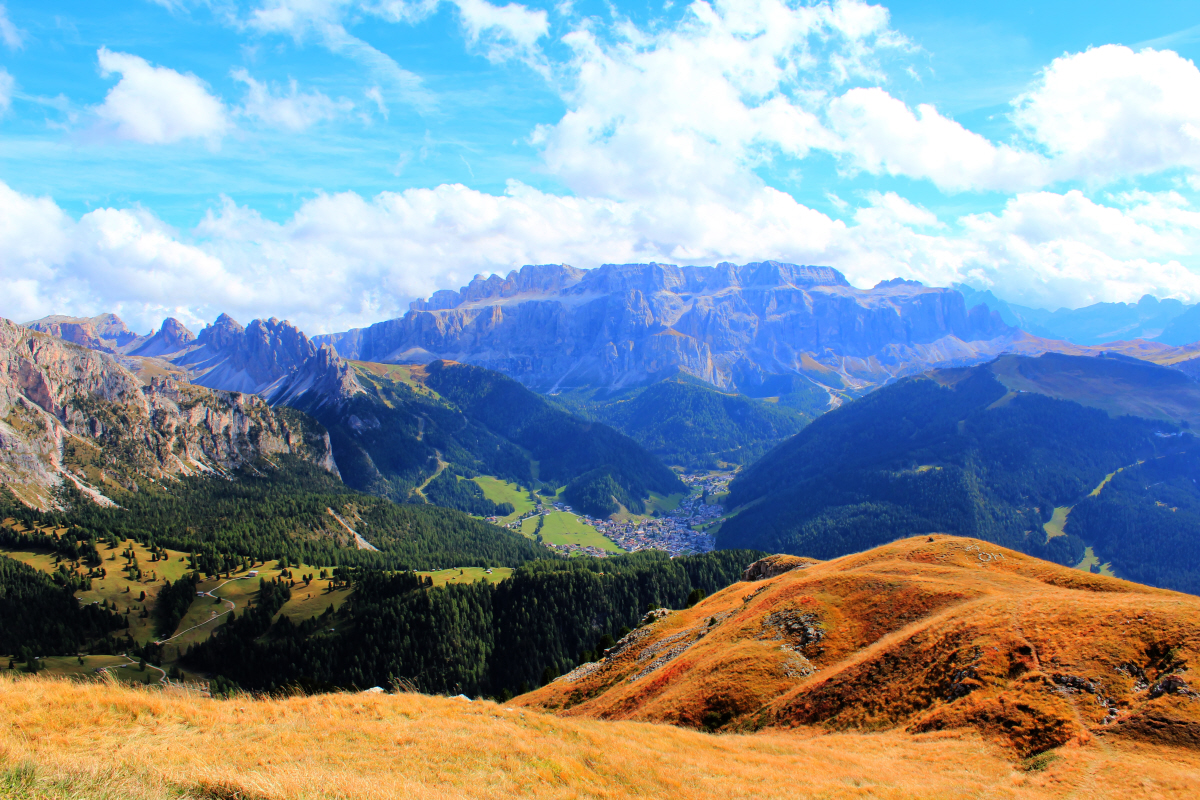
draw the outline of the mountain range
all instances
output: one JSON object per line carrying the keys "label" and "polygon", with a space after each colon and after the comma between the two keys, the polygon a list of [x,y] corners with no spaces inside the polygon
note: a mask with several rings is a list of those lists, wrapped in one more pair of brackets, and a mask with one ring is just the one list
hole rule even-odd
{"label": "mountain range", "polygon": [[837,270],[769,261],[741,266],[725,263],[712,267],[682,267],[660,264],[606,265],[590,271],[562,265],[527,266],[503,278],[478,276],[459,292],[439,291],[427,300],[415,301],[405,317],[342,333],[316,337],[316,342],[332,344],[343,357],[387,363],[424,362],[439,358],[471,363],[511,375],[532,388],[549,393],[583,387],[615,389],[638,385],[683,372],[723,389],[755,395],[774,374],[798,374],[829,395],[862,389],[935,363],[975,361],[1001,351],[1020,335],[983,307],[968,310],[959,291],[937,289],[898,279],[867,290],[854,289]]}

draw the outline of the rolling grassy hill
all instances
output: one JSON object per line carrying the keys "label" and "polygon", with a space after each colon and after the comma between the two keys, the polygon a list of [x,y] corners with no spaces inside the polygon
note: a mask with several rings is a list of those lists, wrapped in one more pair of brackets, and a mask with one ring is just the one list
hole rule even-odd
{"label": "rolling grassy hill", "polygon": [[794,568],[757,583],[738,582],[685,611],[671,612],[627,635],[600,663],[589,664],[513,702],[570,716],[664,722],[702,729],[741,732],[776,729],[935,731],[970,728],[1018,758],[1095,741],[1102,749],[1122,740],[1194,747],[1200,744],[1200,703],[1191,687],[1191,668],[1200,656],[1200,599],[1054,565],[980,540],[941,536],[912,538],[824,563],[792,563]]}
{"label": "rolling grassy hill", "polygon": [[0,675],[0,791],[16,800],[144,800],[234,798],[274,800],[472,797],[603,798],[668,797],[690,800],[758,797],[895,798],[1191,798],[1200,786],[1200,705],[1189,683],[1190,667],[1200,655],[1200,599],[1062,568],[975,539],[919,537],[829,562],[772,557],[766,579],[735,583],[683,611],[662,611],[630,633],[606,656],[507,704],[417,694],[351,693],[210,698],[186,687],[137,687],[41,677]]}
{"label": "rolling grassy hill", "polygon": [[1079,565],[1089,544],[1103,563],[1120,553],[1129,574],[1160,585],[1191,591],[1200,590],[1199,548],[1185,536],[1169,533],[1159,546],[1144,536],[1121,546],[1121,533],[1100,531],[1100,517],[1066,513],[1094,493],[1103,501],[1115,492],[1108,476],[1119,473],[1123,490],[1149,498],[1147,480],[1137,492],[1131,487],[1140,463],[1176,464],[1200,447],[1190,430],[1189,415],[1200,407],[1200,385],[1175,370],[1125,358],[1048,355],[1036,358],[1008,356],[978,367],[942,370],[898,382],[830,412],[746,469],[732,482],[726,507],[736,512],[720,527],[719,546],[744,546],[828,559],[908,535],[937,532],[974,536],[1064,564]]}

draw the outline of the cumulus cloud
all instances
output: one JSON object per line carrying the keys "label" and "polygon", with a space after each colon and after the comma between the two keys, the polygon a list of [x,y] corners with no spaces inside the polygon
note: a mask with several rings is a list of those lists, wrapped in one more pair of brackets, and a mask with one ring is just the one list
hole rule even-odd
{"label": "cumulus cloud", "polygon": [[812,108],[825,89],[851,76],[868,77],[876,74],[871,53],[903,43],[888,26],[887,10],[857,2],[796,6],[781,0],[712,3],[694,3],[680,25],[654,34],[624,22],[602,35],[584,26],[563,37],[575,54],[569,68],[568,111],[558,123],[537,129],[533,141],[542,147],[547,166],[578,194],[639,198],[696,192],[710,197],[745,197],[758,192],[762,183],[751,170],[779,154],[802,159],[812,149],[837,145]]}
{"label": "cumulus cloud", "polygon": [[482,0],[455,0],[469,44],[482,47],[489,60],[502,61],[514,57],[520,57],[530,60],[535,59],[536,53],[535,48],[537,40],[547,35],[549,29],[548,16],[544,10],[530,10],[526,6],[511,2],[501,7]]}
{"label": "cumulus cloud", "polygon": [[827,113],[833,128],[842,139],[836,146],[854,167],[875,174],[883,173],[928,179],[941,188],[953,191],[976,189],[1021,190],[1045,185],[1051,178],[1050,164],[1043,156],[1004,145],[996,145],[984,137],[939,114],[932,105],[920,104],[915,114],[902,102],[894,98],[880,87],[852,89],[830,103]]}
{"label": "cumulus cloud", "polygon": [[315,123],[336,118],[352,110],[354,106],[351,101],[344,99],[335,101],[319,91],[300,92],[295,79],[289,81],[288,90],[284,93],[277,93],[268,84],[255,80],[247,70],[239,68],[230,73],[233,78],[247,86],[247,93],[240,110],[242,114],[259,120],[269,125],[296,132],[305,130]]}
{"label": "cumulus cloud", "polygon": [[103,103],[94,110],[101,123],[101,130],[119,139],[148,144],[167,144],[191,138],[200,138],[215,142],[229,130],[230,124],[223,103],[208,92],[206,84],[195,75],[183,74],[168,68],[153,66],[139,56],[111,51],[102,47],[98,52],[100,71],[105,78],[117,73],[122,77],[108,93]]}
{"label": "cumulus cloud", "polygon": [[244,321],[256,316],[286,316],[311,333],[344,329],[402,315],[410,298],[466,283],[475,273],[506,272],[527,263],[565,262],[587,268],[606,262],[656,261],[697,264],[774,258],[836,265],[857,286],[900,275],[943,286],[959,280],[990,287],[1004,296],[1036,305],[1081,305],[1101,301],[1133,301],[1145,293],[1200,301],[1200,278],[1180,262],[1200,245],[1200,213],[1177,194],[1130,195],[1104,206],[1076,192],[1019,194],[997,212],[944,220],[894,193],[872,193],[848,224],[806,207],[785,193],[765,187],[748,202],[725,203],[703,198],[661,198],[648,202],[558,196],[513,181],[502,196],[455,185],[383,193],[371,199],[350,192],[315,196],[281,224],[226,199],[191,232],[177,233],[143,210],[99,209],[74,220],[50,200],[21,195],[0,183],[0,280],[11,290],[0,301],[0,315],[24,320],[52,313],[92,314],[114,309],[142,330],[157,325],[166,312],[197,323],[227,311]]}
{"label": "cumulus cloud", "polygon": [[1036,86],[1015,100],[1015,120],[1075,177],[1096,180],[1154,172],[1173,167],[1200,168],[1200,72],[1193,62],[1170,51],[1143,50],[1139,52],[1117,45],[1107,45],[1055,59],[1045,70]]}

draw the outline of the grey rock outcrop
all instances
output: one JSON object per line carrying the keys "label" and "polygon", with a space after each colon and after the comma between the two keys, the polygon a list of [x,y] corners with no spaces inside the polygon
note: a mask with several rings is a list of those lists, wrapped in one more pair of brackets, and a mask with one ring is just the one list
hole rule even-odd
{"label": "grey rock outcrop", "polygon": [[314,342],[333,345],[342,357],[381,362],[427,362],[437,358],[467,362],[503,372],[545,392],[577,386],[617,387],[637,384],[682,371],[721,387],[751,392],[773,374],[799,373],[824,386],[855,389],[872,385],[937,364],[973,363],[999,353],[1017,332],[982,306],[968,310],[960,292],[900,280],[884,282],[869,290],[855,289],[835,268],[768,262],[740,265],[721,263],[714,267],[682,267],[660,264],[606,265],[590,271],[562,265],[527,266],[503,278],[478,276],[459,292],[439,291],[427,300],[415,300],[406,316],[349,332],[315,337]]}
{"label": "grey rock outcrop", "polygon": [[168,318],[163,321],[162,328],[129,352],[130,356],[151,357],[167,355],[176,353],[189,347],[195,340],[196,336],[180,322],[173,318]]}
{"label": "grey rock outcrop", "polygon": [[115,357],[0,319],[0,483],[29,505],[45,509],[56,504],[55,490],[67,481],[97,502],[110,504],[109,489],[135,490],[139,481],[167,479],[174,475],[225,471],[261,458],[289,452],[335,471],[327,433],[298,416],[274,412],[262,398],[247,394],[215,391],[158,377],[145,384],[121,365]]}
{"label": "grey rock outcrop", "polygon": [[294,372],[282,378],[262,393],[273,406],[281,405],[306,408],[314,410],[331,403],[340,406],[347,398],[364,391],[349,363],[339,357],[336,351],[329,345],[322,345],[313,356]]}

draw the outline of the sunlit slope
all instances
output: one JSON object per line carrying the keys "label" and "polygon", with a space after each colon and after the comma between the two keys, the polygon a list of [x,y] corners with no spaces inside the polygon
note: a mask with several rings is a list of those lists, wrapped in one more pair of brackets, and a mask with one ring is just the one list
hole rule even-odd
{"label": "sunlit slope", "polygon": [[970,727],[1021,756],[1097,737],[1200,746],[1200,700],[1188,685],[1200,642],[1200,598],[1067,569],[978,540],[939,536],[906,539],[860,554],[803,567],[760,582],[738,582],[688,610],[673,613],[625,638],[603,663],[584,667],[517,701],[570,715],[669,722],[690,726],[735,731],[814,726],[830,730],[902,730],[913,732]]}
{"label": "sunlit slope", "polygon": [[716,736],[662,725],[560,718],[528,710],[419,695],[328,695],[280,700],[214,700],[159,691],[41,679],[0,680],[0,795],[17,800],[154,800],[189,798],[255,800],[439,798],[673,798],[941,798],[1194,797],[1200,759],[1194,751],[1115,740],[1104,748],[1064,748],[1059,758],[1017,763],[974,734],[835,733],[818,737],[795,732]]}

